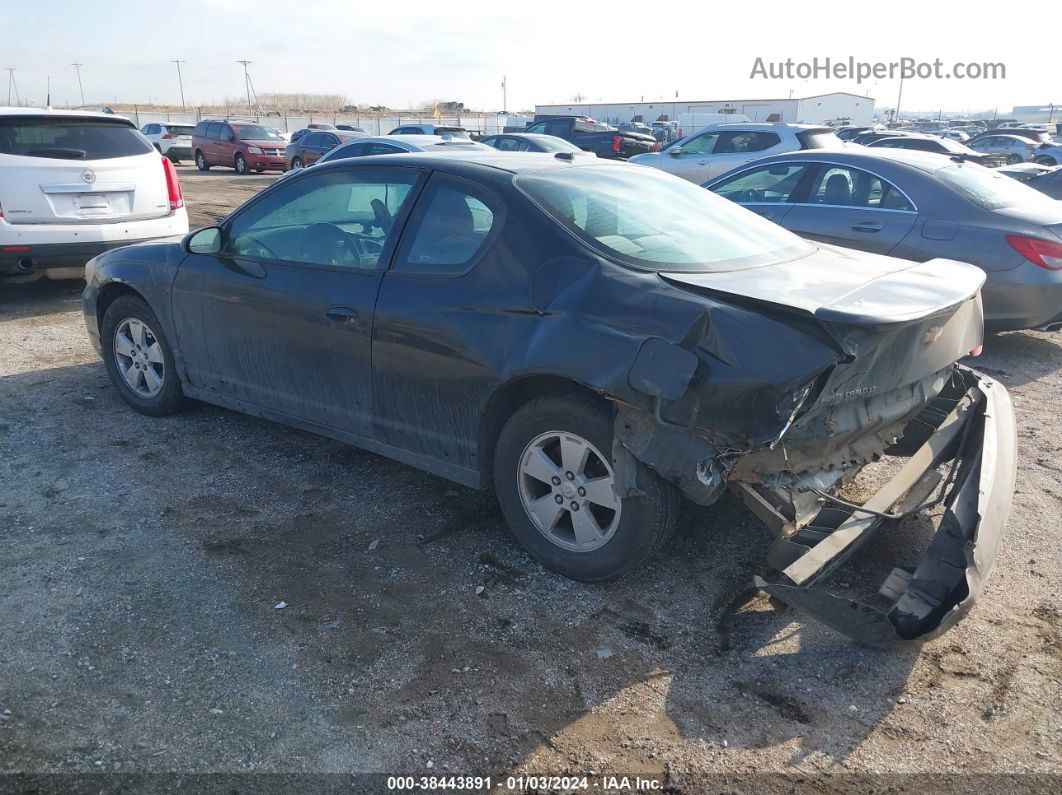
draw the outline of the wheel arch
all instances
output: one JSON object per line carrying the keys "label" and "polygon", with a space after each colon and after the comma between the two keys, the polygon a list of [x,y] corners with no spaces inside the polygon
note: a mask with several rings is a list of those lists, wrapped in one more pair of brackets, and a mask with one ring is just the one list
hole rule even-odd
{"label": "wheel arch", "polygon": [[97,329],[102,331],[102,322],[107,310],[113,302],[123,295],[128,295],[141,299],[150,309],[151,305],[142,292],[121,281],[110,281],[99,288],[96,300],[96,317]]}
{"label": "wheel arch", "polygon": [[611,411],[611,399],[586,384],[569,377],[549,374],[536,374],[517,377],[502,384],[493,391],[481,411],[477,444],[479,467],[486,477],[488,486],[492,478],[495,447],[501,430],[513,413],[531,400],[549,396],[578,396],[587,397],[600,404],[602,408]]}

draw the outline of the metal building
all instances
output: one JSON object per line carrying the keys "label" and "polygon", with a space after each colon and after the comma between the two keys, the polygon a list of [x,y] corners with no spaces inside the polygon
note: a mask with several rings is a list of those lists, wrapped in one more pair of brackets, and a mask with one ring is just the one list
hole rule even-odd
{"label": "metal building", "polygon": [[775,121],[816,124],[841,120],[854,125],[868,125],[873,122],[875,98],[842,92],[800,98],[636,102],[616,103],[581,103],[536,105],[536,115],[583,115],[612,124],[639,120],[647,124],[658,120],[677,120],[682,113],[734,113],[746,115],[754,121]]}

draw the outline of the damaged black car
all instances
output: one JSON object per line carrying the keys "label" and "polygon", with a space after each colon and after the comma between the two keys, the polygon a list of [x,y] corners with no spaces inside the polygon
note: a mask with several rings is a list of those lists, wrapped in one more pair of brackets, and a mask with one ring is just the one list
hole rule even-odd
{"label": "damaged black car", "polygon": [[[220,223],[182,239],[136,245],[102,254],[89,264],[83,303],[88,331],[124,401],[140,412],[160,416],[176,412],[189,397],[341,439],[474,488],[493,488],[513,534],[547,567],[579,581],[601,582],[635,570],[674,529],[681,498],[709,506],[730,489],[777,532],[759,587],[864,643],[882,645],[924,639],[945,631],[968,611],[994,561],[1015,483],[1015,428],[1009,397],[1000,384],[956,362],[982,345],[981,269],[945,259],[916,263],[811,243],[699,187],[653,169],[569,155],[476,153],[386,155],[326,164],[273,184]],[[892,570],[872,600],[856,600],[829,590],[829,575],[871,536],[931,507],[936,513],[930,539],[917,565]],[[862,503],[844,497],[846,483],[883,456],[896,462],[884,484]]]}

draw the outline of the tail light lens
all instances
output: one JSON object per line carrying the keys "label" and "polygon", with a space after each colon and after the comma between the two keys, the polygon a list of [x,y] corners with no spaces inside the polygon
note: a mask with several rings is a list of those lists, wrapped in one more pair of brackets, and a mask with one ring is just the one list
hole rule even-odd
{"label": "tail light lens", "polygon": [[167,134],[162,135],[162,139],[170,139],[177,138],[178,136],[174,134],[170,133],[165,133]]}
{"label": "tail light lens", "polygon": [[651,153],[652,152],[656,152],[660,151],[660,147],[658,141],[657,143],[653,143],[650,148]]}
{"label": "tail light lens", "polygon": [[[975,298],[982,328],[982,341],[983,339],[984,320],[983,301],[980,291]],[[983,343],[974,347],[969,353],[970,356],[976,357],[982,354],[983,348]]]}
{"label": "tail light lens", "polygon": [[174,210],[184,207],[184,201],[177,173],[173,164],[168,158],[163,157],[161,160],[164,169],[170,209]]}
{"label": "tail light lens", "polygon": [[3,211],[2,204],[0,204],[0,218],[1,220],[4,216],[3,215]]}
{"label": "tail light lens", "polygon": [[615,135],[612,138],[611,147],[611,151],[616,152],[620,152],[621,150],[622,140],[621,136]]}
{"label": "tail light lens", "polygon": [[1042,268],[1052,271],[1062,270],[1062,242],[1049,241],[1037,238],[1019,235],[1006,235],[1006,241],[1029,261]]}

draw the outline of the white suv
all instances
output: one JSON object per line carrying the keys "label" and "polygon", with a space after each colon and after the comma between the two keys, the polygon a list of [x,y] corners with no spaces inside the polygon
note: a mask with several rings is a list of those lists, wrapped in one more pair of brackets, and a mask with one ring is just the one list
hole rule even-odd
{"label": "white suv", "polygon": [[676,141],[659,152],[636,155],[629,162],[658,168],[699,184],[761,157],[771,156],[785,152],[809,149],[842,148],[844,144],[830,127],[782,123],[741,122],[712,124]]}
{"label": "white suv", "polygon": [[195,125],[165,122],[145,124],[140,131],[159,152],[175,163],[180,163],[181,159],[192,160],[192,133]]}
{"label": "white suv", "polygon": [[190,226],[176,171],[171,161],[160,155],[127,118],[110,114],[62,110],[0,107],[0,277],[45,275],[54,278],[82,278],[86,261],[103,251],[139,241],[186,234]]}

